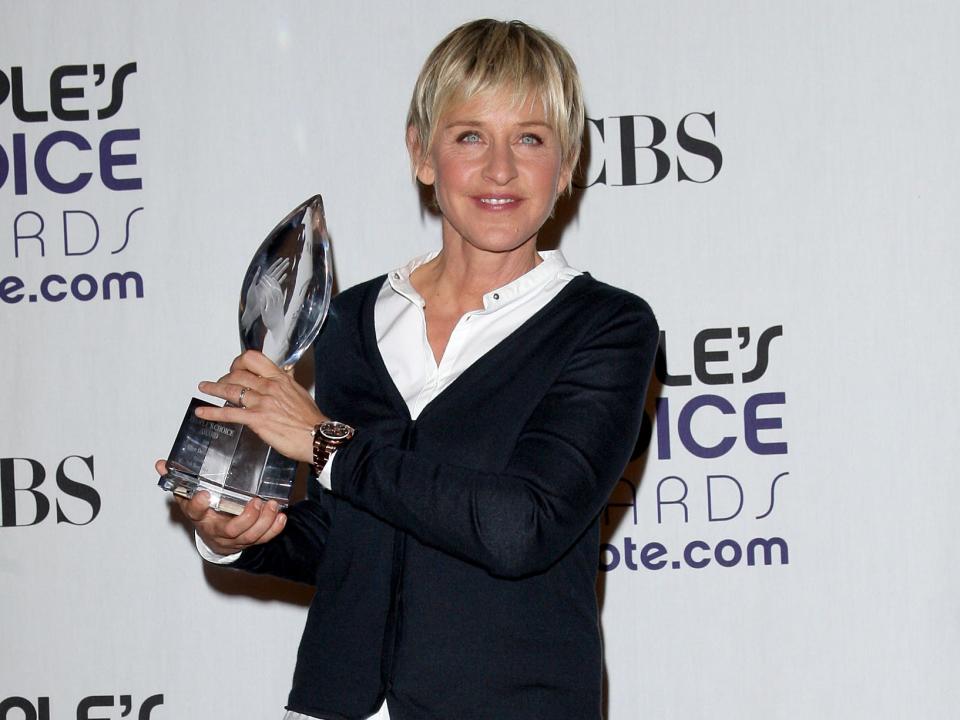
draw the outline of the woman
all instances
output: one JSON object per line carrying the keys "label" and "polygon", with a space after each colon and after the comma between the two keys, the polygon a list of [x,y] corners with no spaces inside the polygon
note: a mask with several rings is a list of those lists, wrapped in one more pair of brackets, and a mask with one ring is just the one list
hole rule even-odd
{"label": "woman", "polygon": [[246,424],[286,456],[314,464],[319,477],[305,500],[280,513],[274,503],[253,502],[235,519],[209,510],[205,493],[177,502],[196,526],[200,550],[208,559],[317,585],[304,633],[288,705],[289,717],[364,718],[376,712],[385,698],[392,720],[431,718],[600,718],[602,660],[594,586],[598,559],[598,515],[630,455],[640,427],[643,400],[658,338],[656,321],[644,301],[570,268],[558,252],[537,253],[537,234],[569,184],[579,153],[584,114],[576,68],[566,51],[551,38],[521,23],[481,20],[454,29],[429,56],[416,85],[408,118],[407,143],[416,178],[433,189],[442,220],[442,250],[338,295],[317,344],[316,400],[256,351],[242,354],[219,382],[201,383],[201,391],[244,407],[198,409],[204,419]]}

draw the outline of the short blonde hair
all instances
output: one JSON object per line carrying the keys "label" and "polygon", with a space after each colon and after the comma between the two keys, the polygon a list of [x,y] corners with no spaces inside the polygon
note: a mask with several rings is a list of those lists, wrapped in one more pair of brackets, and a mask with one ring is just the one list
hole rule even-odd
{"label": "short blonde hair", "polygon": [[463,102],[482,92],[493,89],[512,89],[519,101],[529,96],[543,101],[547,121],[558,135],[564,167],[574,168],[579,157],[585,116],[580,80],[575,64],[566,49],[547,34],[520,21],[502,21],[482,19],[466,23],[449,33],[429,55],[416,82],[407,117],[407,127],[415,132],[418,153],[421,158],[430,153],[437,121],[454,103]]}

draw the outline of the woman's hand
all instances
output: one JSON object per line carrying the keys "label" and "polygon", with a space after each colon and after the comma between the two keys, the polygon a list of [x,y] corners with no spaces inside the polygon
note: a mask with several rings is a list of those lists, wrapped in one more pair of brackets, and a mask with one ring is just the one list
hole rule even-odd
{"label": "woman's hand", "polygon": [[[313,458],[312,427],[327,419],[317,407],[309,393],[293,379],[292,372],[285,372],[260,352],[249,349],[234,360],[229,373],[216,382],[200,382],[199,390],[233,404],[227,407],[200,407],[196,412],[198,417],[210,421],[241,424],[248,427],[268,444],[289,458],[311,463]],[[199,491],[190,499],[174,496],[175,501],[182,511],[192,522],[199,536],[210,549],[219,555],[229,555],[254,545],[268,542],[284,529],[286,518],[275,501],[265,502],[258,498],[252,499],[240,515],[235,516],[215,511],[209,507],[210,497],[206,491]],[[167,470],[165,461],[159,460],[156,465],[157,472],[163,476]]]}
{"label": "woman's hand", "polygon": [[[181,510],[192,522],[197,533],[210,550],[224,556],[239,552],[253,545],[265,543],[277,536],[285,527],[287,516],[280,512],[276,501],[263,502],[259,497],[252,500],[240,515],[236,516],[216,511],[209,507],[210,497],[208,491],[197,491],[190,500],[174,494],[174,500]],[[163,476],[167,470],[165,461],[158,460],[155,466],[157,473]]]}
{"label": "woman's hand", "polygon": [[203,420],[242,424],[254,431],[261,439],[287,457],[309,463],[313,458],[312,428],[327,419],[315,404],[309,392],[295,381],[291,371],[283,371],[263,354],[250,349],[234,359],[229,373],[215,382],[201,382],[198,387],[201,392],[220,398],[237,407],[220,408],[200,407],[195,413]]}

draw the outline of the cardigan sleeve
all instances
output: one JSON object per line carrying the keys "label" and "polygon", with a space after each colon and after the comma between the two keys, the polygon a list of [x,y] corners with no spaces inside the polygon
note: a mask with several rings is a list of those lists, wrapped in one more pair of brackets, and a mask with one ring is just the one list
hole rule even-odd
{"label": "cardigan sleeve", "polygon": [[427,544],[481,566],[499,577],[521,577],[541,572],[557,561],[597,517],[630,457],[639,432],[645,396],[659,337],[656,320],[645,302],[625,292],[593,313],[594,323],[525,424],[502,472],[490,472],[434,461],[414,451],[393,447],[360,427],[351,443],[339,449],[332,480],[333,492]]}
{"label": "cardigan sleeve", "polygon": [[229,567],[245,570],[249,572],[270,574],[289,580],[311,584],[315,582],[317,572],[331,524],[330,515],[323,502],[321,491],[308,489],[308,497],[285,510],[288,520],[283,532],[269,542],[247,548]]}

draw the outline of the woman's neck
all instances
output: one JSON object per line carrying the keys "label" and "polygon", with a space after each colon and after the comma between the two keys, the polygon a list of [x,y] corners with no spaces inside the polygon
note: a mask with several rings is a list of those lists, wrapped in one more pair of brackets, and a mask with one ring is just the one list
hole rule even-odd
{"label": "woman's neck", "polygon": [[437,257],[416,269],[411,276],[411,282],[424,300],[427,305],[440,304],[450,313],[459,315],[483,307],[483,296],[492,291],[509,283],[527,273],[542,261],[536,250],[535,237],[514,251],[497,253],[480,250],[465,243],[446,243]]}

